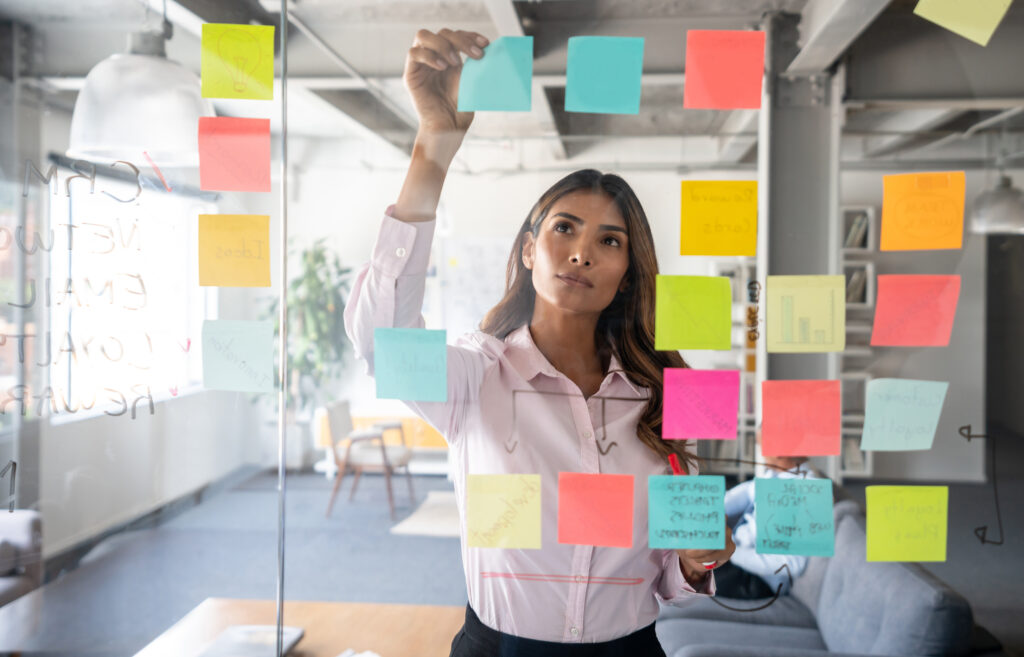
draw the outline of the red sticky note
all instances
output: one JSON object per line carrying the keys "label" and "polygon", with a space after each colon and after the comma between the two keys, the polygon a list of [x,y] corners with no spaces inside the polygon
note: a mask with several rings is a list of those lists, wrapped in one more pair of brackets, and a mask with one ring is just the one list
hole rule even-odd
{"label": "red sticky note", "polygon": [[877,280],[877,296],[875,316],[870,344],[878,346],[947,346],[950,338],[961,285],[960,275],[878,275]]}
{"label": "red sticky note", "polygon": [[225,117],[200,117],[198,139],[200,186],[201,190],[270,192],[270,119],[262,119]]}
{"label": "red sticky note", "polygon": [[762,382],[762,455],[767,456],[815,456],[840,455],[841,414],[840,382],[835,380],[777,380]]}
{"label": "red sticky note", "polygon": [[619,474],[596,474],[561,472],[559,476],[558,511],[558,542],[564,544],[577,544],[628,548],[632,547],[633,523],[634,476]]}
{"label": "red sticky note", "polygon": [[664,389],[662,439],[736,439],[739,401],[739,370],[698,370],[686,368],[665,368],[663,380]]}
{"label": "red sticky note", "polygon": [[684,94],[684,108],[701,109],[759,109],[761,104],[765,49],[765,35],[764,31],[688,30],[686,38],[686,52]]}

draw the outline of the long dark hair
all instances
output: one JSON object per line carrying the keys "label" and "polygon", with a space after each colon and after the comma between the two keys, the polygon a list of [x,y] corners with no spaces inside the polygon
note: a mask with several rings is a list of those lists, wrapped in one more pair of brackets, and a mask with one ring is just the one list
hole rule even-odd
{"label": "long dark hair", "polygon": [[688,473],[697,462],[696,454],[690,451],[688,441],[661,439],[663,405],[663,368],[668,367],[684,368],[688,366],[677,351],[656,351],[654,345],[655,303],[655,286],[658,269],[652,233],[645,213],[633,190],[621,177],[586,168],[565,176],[541,195],[519,230],[507,264],[505,294],[501,301],[486,314],[479,329],[502,340],[512,331],[528,323],[533,315],[535,296],[531,270],[522,266],[522,255],[527,232],[537,238],[542,222],[554,204],[568,193],[582,190],[605,193],[614,200],[626,224],[628,237],[629,263],[624,279],[628,282],[627,290],[619,292],[601,314],[597,322],[595,340],[600,348],[615,348],[624,373],[634,384],[649,389],[650,398],[638,424],[637,438],[665,459],[670,454],[677,454]]}

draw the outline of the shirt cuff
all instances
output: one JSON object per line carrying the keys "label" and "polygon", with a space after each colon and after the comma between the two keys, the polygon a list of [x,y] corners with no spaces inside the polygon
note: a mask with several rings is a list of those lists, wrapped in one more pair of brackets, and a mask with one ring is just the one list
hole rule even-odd
{"label": "shirt cuff", "polygon": [[403,275],[422,275],[426,273],[429,264],[431,247],[436,220],[420,222],[405,222],[395,218],[392,214],[395,206],[391,204],[384,213],[372,257],[373,266],[387,276],[396,278]]}
{"label": "shirt cuff", "polygon": [[678,555],[674,550],[670,550],[671,554],[675,561],[674,567],[670,567],[666,569],[667,585],[665,589],[674,593],[671,598],[665,598],[666,602],[670,602],[685,596],[685,594],[697,594],[714,596],[717,589],[714,574],[714,570],[710,572],[701,589],[695,589],[684,577]]}

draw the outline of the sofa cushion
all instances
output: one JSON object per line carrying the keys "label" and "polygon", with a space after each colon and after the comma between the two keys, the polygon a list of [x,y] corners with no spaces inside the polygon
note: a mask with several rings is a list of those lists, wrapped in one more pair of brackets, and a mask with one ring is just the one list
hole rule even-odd
{"label": "sofa cushion", "polygon": [[658,618],[659,624],[663,619],[678,618],[687,618],[707,620],[716,620],[780,626],[799,627],[816,629],[817,625],[814,615],[801,601],[789,595],[783,595],[767,607],[756,611],[736,611],[724,608],[717,601],[734,608],[743,609],[750,609],[761,606],[772,599],[744,600],[734,599],[718,596],[713,599],[709,597],[702,597],[684,606],[664,605]]}
{"label": "sofa cushion", "polygon": [[726,621],[715,621],[692,618],[668,618],[658,620],[655,627],[660,642],[668,657],[673,657],[686,647],[707,644],[719,647],[734,646],[762,647],[766,645],[786,646],[788,648],[805,648],[811,650],[827,650],[826,646],[818,631],[812,628],[776,626]]}
{"label": "sofa cushion", "polygon": [[0,577],[13,574],[19,565],[18,560],[18,551],[15,545],[8,541],[0,539]]}
{"label": "sofa cushion", "polygon": [[836,531],[835,554],[824,575],[817,612],[818,627],[829,651],[871,654],[924,656],[966,654],[969,648],[973,618],[967,600],[916,564],[891,562],[866,562],[865,518],[857,513],[843,517]]}
{"label": "sofa cushion", "polygon": [[[801,601],[816,617],[818,613],[820,593],[825,574],[832,560],[832,557],[809,557],[808,562],[803,574],[795,580],[791,591],[791,595]],[[852,514],[863,514],[862,508],[856,501],[848,499],[848,495],[839,487],[834,486],[833,492],[835,499],[840,500],[836,502],[833,509],[834,523],[834,528],[838,528],[843,517]]]}

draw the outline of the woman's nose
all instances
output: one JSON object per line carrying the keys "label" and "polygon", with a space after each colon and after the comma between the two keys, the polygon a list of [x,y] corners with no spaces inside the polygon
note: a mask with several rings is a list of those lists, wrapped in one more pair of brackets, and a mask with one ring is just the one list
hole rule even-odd
{"label": "woman's nose", "polygon": [[583,264],[583,266],[589,267],[591,264],[590,258],[582,254],[574,254],[570,259],[573,264]]}

